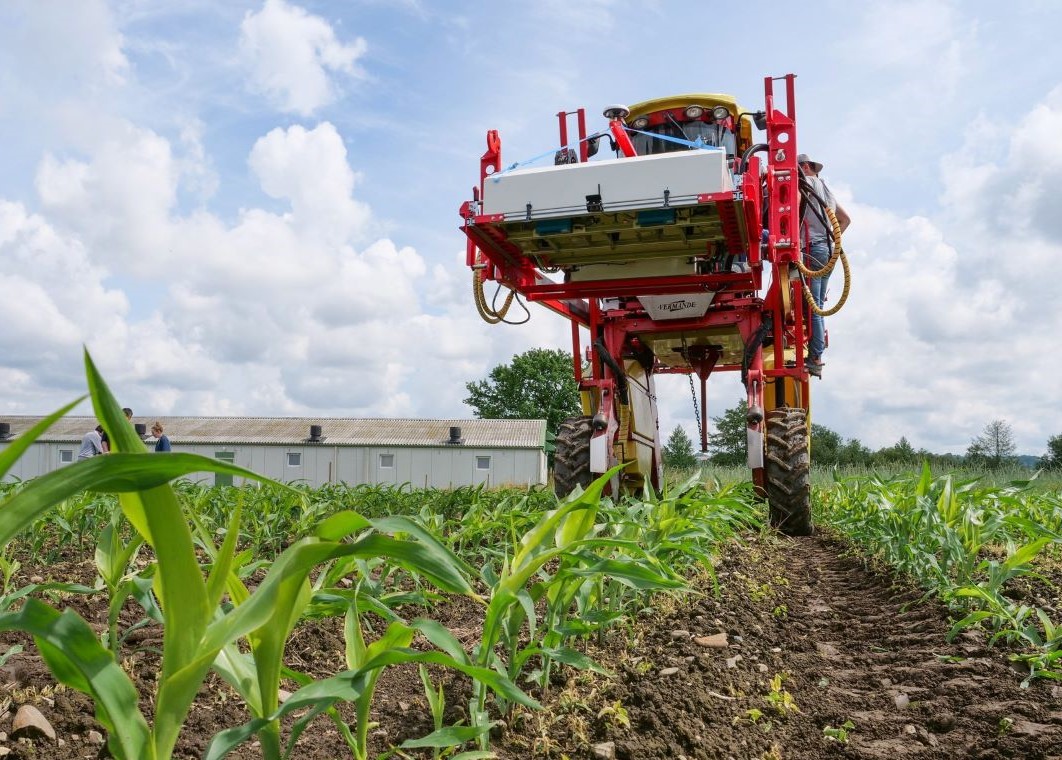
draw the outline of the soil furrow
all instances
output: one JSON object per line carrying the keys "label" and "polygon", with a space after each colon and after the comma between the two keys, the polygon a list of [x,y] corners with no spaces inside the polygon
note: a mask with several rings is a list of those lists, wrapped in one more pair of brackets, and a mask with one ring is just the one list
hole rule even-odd
{"label": "soil furrow", "polygon": [[[660,621],[634,653],[637,663],[625,669],[616,693],[629,710],[632,727],[606,727],[594,741],[613,741],[617,758],[881,758],[1062,758],[1062,712],[1057,689],[1042,681],[1022,690],[1022,674],[1011,665],[1004,652],[986,649],[981,636],[966,634],[949,643],[947,611],[914,590],[898,587],[891,577],[866,570],[861,560],[846,554],[843,546],[819,537],[788,540],[770,539],[730,553],[718,572],[724,586],[720,598],[706,597]],[[696,643],[696,637],[726,632],[727,648],[707,650]],[[843,737],[838,730],[848,721],[855,725]],[[675,631],[690,631],[691,638],[677,637]]]}

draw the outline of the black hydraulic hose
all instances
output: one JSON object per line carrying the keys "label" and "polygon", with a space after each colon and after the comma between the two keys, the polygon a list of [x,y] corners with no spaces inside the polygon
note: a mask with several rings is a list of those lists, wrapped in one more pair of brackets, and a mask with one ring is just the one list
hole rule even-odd
{"label": "black hydraulic hose", "polygon": [[743,385],[747,387],[748,377],[748,371],[751,365],[757,350],[762,346],[771,327],[770,323],[764,320],[758,329],[751,337],[748,344],[744,348],[741,375]]}
{"label": "black hydraulic hose", "polygon": [[603,339],[598,338],[593,344],[603,362],[611,369],[615,376],[617,381],[617,390],[622,404],[629,405],[628,382],[625,374],[614,358],[610,354],[605,345]]}
{"label": "black hydraulic hose", "polygon": [[744,174],[747,170],[747,166],[749,161],[754,154],[758,152],[762,152],[768,150],[769,146],[765,143],[761,143],[750,146],[743,152],[739,166],[739,172],[737,173]]}
{"label": "black hydraulic hose", "polygon": [[810,205],[812,211],[822,224],[824,228],[829,229],[831,224],[823,210],[826,204],[825,199],[819,197],[805,176],[802,173],[800,177],[799,189],[802,199],[807,205]]}

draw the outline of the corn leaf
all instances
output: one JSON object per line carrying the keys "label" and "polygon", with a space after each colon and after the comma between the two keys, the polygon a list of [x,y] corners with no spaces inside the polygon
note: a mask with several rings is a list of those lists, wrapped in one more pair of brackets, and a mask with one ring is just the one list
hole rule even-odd
{"label": "corn leaf", "polygon": [[[471,726],[450,726],[437,730],[422,738],[407,740],[400,745],[402,749],[432,748],[445,748],[457,746],[476,739],[494,727],[495,721],[481,725]],[[493,754],[488,754],[487,757],[493,757]]]}
{"label": "corn leaf", "polygon": [[92,697],[96,705],[97,717],[109,733],[109,745],[113,753],[123,760],[139,760],[154,757],[148,725],[138,707],[138,694],[130,679],[101,644],[88,624],[69,608],[61,613],[36,599],[27,599],[21,610],[0,615],[0,630],[20,630],[32,635],[44,659],[58,681]]}

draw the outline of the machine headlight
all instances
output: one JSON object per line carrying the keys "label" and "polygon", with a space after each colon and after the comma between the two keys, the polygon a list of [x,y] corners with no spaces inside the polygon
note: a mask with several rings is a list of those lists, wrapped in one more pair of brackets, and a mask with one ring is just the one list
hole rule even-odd
{"label": "machine headlight", "polygon": [[635,119],[630,125],[635,129],[643,130],[649,125],[649,120],[647,116],[642,116]]}
{"label": "machine headlight", "polygon": [[721,105],[715,107],[712,112],[713,118],[717,121],[722,121],[726,119],[731,115],[727,107]]}
{"label": "machine headlight", "polygon": [[698,119],[703,115],[705,110],[704,107],[697,105],[690,105],[685,110],[685,116],[689,119],[693,120]]}

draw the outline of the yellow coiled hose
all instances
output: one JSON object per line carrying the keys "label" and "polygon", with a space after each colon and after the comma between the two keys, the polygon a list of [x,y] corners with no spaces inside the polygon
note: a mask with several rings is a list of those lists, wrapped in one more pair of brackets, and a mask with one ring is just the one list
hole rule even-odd
{"label": "yellow coiled hose", "polygon": [[515,293],[511,288],[501,308],[495,310],[488,304],[484,294],[485,270],[482,254],[477,248],[476,257],[476,266],[473,270],[473,292],[477,310],[482,319],[489,324],[496,324],[503,321],[514,299]]}
{"label": "yellow coiled hose", "polygon": [[824,204],[824,208],[832,227],[834,246],[833,254],[822,268],[818,270],[811,270],[799,261],[795,262],[798,269],[803,275],[809,278],[818,278],[828,275],[834,268],[839,259],[842,267],[844,281],[842,293],[837,303],[828,310],[821,309],[816,303],[809,287],[804,287],[804,294],[806,302],[813,313],[821,317],[831,316],[838,312],[846,302],[850,288],[850,271],[846,256],[842,246],[840,224],[833,210]]}

